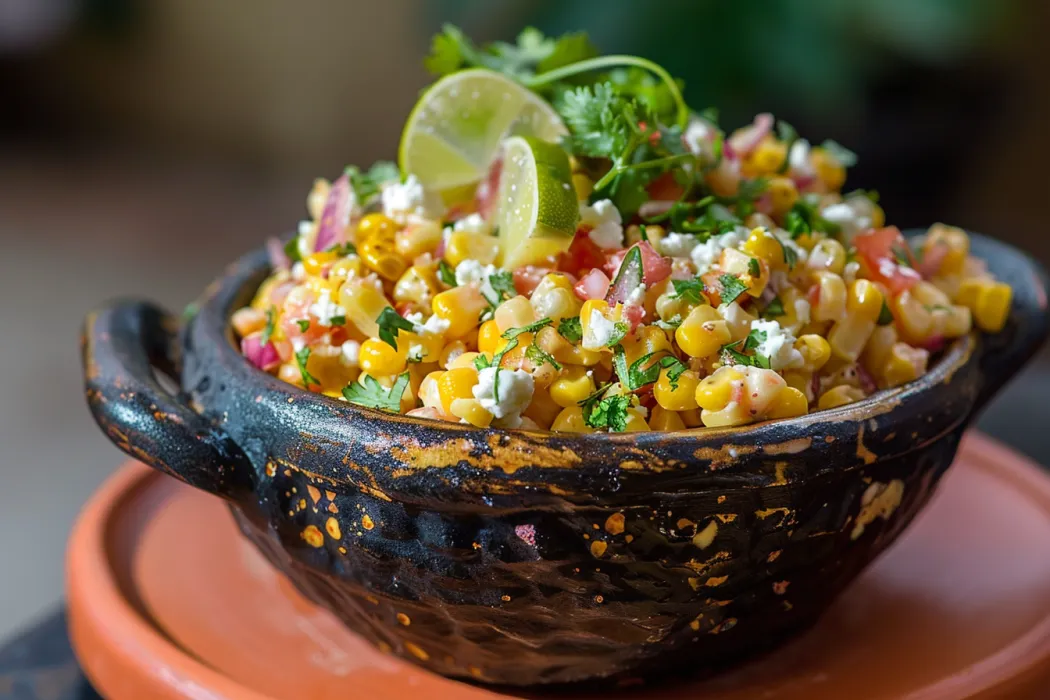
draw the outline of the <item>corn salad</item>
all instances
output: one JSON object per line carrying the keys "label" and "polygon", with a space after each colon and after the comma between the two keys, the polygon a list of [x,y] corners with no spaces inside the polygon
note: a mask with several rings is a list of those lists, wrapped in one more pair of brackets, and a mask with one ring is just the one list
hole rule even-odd
{"label": "corn salad", "polygon": [[[381,163],[366,172],[351,168],[333,182],[318,179],[306,200],[309,215],[288,245],[272,244],[273,272],[248,306],[233,313],[232,324],[248,361],[289,383],[358,405],[422,418],[489,427],[587,433],[737,426],[842,406],[921,377],[944,344],[976,329],[993,334],[1003,328],[1011,306],[1011,291],[970,254],[968,234],[958,228],[936,223],[919,239],[906,240],[886,220],[875,196],[864,192],[841,193],[853,155],[832,141],[815,147],[766,114],[728,135],[711,118],[690,114],[684,128],[674,131],[639,122],[635,125],[650,148],[668,147],[674,168],[646,170],[633,203],[608,186],[617,162],[564,142],[580,216],[561,251],[507,270],[502,263],[512,255],[493,227],[499,160],[476,186],[433,192],[415,175]],[[573,134],[573,117],[560,110]]]}

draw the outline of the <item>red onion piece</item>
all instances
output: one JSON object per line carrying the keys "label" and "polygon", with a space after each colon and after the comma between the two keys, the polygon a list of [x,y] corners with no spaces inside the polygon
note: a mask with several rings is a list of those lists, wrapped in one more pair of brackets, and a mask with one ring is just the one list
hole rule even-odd
{"label": "red onion piece", "polygon": [[268,342],[264,345],[261,344],[261,336],[258,332],[244,337],[241,341],[241,350],[244,357],[254,366],[265,371],[269,371],[277,367],[280,363],[280,358],[276,348],[272,342]]}
{"label": "red onion piece", "polygon": [[291,262],[285,253],[283,244],[275,237],[271,237],[266,241],[266,246],[269,260],[272,270],[276,272],[290,270]]}
{"label": "red onion piece", "polygon": [[649,218],[667,213],[676,202],[675,200],[651,200],[641,205],[639,209],[638,214],[643,218]]}
{"label": "red onion piece", "polygon": [[598,299],[603,299],[606,295],[610,285],[609,279],[601,270],[594,268],[589,271],[574,287],[574,291],[578,298],[583,300]]}
{"label": "red onion piece", "polygon": [[324,207],[314,248],[316,252],[326,251],[335,245],[345,242],[347,226],[349,226],[354,202],[354,195],[348,177],[345,173],[332,184]]}
{"label": "red onion piece", "polygon": [[769,113],[759,113],[754,119],[753,124],[740,130],[731,136],[727,142],[735,152],[742,157],[748,154],[771,132],[774,122],[774,116]]}

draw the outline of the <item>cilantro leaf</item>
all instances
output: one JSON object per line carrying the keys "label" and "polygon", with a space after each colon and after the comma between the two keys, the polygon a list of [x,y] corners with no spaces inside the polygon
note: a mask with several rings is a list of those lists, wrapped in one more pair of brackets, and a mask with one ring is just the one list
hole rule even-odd
{"label": "cilantro leaf", "polygon": [[877,319],[877,324],[880,326],[888,325],[894,322],[894,317],[890,308],[884,298],[879,315]]}
{"label": "cilantro leaf", "polygon": [[776,239],[780,245],[782,250],[783,260],[789,270],[793,270],[798,262],[798,254],[794,248],[779,239]]}
{"label": "cilantro leaf", "polygon": [[537,63],[536,70],[541,73],[597,56],[599,52],[590,39],[587,33],[582,31],[565,34],[555,40],[549,53]]}
{"label": "cilantro leaf", "polygon": [[595,406],[601,399],[608,389],[612,386],[612,382],[606,382],[598,387],[591,395],[578,402],[584,416],[588,416]]}
{"label": "cilantro leaf", "polygon": [[455,275],[455,272],[451,265],[444,260],[440,260],[438,264],[437,276],[441,282],[450,287],[457,287],[458,285]]}
{"label": "cilantro leaf", "polygon": [[266,312],[266,324],[260,336],[260,346],[266,346],[271,340],[275,327],[275,308],[271,305]]}
{"label": "cilantro leaf", "polygon": [[333,326],[345,326],[347,322],[345,315],[340,314],[331,317],[330,321]]}
{"label": "cilantro leaf", "polygon": [[691,304],[700,304],[702,300],[701,296],[705,289],[704,282],[699,278],[695,278],[690,280],[672,280],[672,285],[675,293],[670,298],[679,298]]}
{"label": "cilantro leaf", "polygon": [[514,285],[512,272],[508,271],[499,271],[489,276],[488,280],[491,287],[497,294],[497,299],[494,305],[497,305],[504,300],[511,298],[518,294]]}
{"label": "cilantro leaf", "polygon": [[430,72],[438,76],[443,76],[454,72],[466,65],[478,65],[480,60],[477,50],[469,39],[465,37],[459,28],[450,24],[445,24],[441,32],[432,38],[430,54],[424,59],[424,66]]}
{"label": "cilantro leaf", "polygon": [[749,355],[744,353],[756,350],[767,338],[767,332],[753,329],[746,338],[723,346],[721,352],[731,358],[735,364],[770,369],[770,357],[756,353]]}
{"label": "cilantro leaf", "polygon": [[311,385],[320,385],[319,381],[307,370],[307,364],[312,350],[308,347],[304,347],[295,353],[296,360],[304,386],[308,387]]}
{"label": "cilantro leaf", "polygon": [[300,254],[298,246],[299,237],[298,234],[285,243],[283,249],[285,254],[289,259],[291,263],[301,262],[302,258]]}
{"label": "cilantro leaf", "polygon": [[748,271],[752,278],[761,276],[761,268],[758,259],[754,258],[750,258],[748,264]]}
{"label": "cilantro leaf", "polygon": [[345,170],[355,194],[362,206],[366,206],[371,200],[379,194],[381,185],[388,182],[399,180],[401,175],[397,165],[388,161],[376,161],[368,171],[363,172],[355,166],[348,166]]}
{"label": "cilantro leaf", "polygon": [[403,330],[411,332],[414,330],[414,324],[401,316],[391,307],[385,307],[375,322],[379,325],[379,338],[397,350],[397,337],[399,330]]}
{"label": "cilantro leaf", "polygon": [[585,417],[586,424],[593,428],[600,429],[606,428],[614,432],[621,432],[626,431],[628,415],[627,411],[630,405],[630,396],[621,394],[601,399]]}
{"label": "cilantro leaf", "polygon": [[557,330],[560,335],[570,342],[575,343],[582,341],[582,328],[581,321],[579,316],[563,318],[559,323]]}
{"label": "cilantro leaf", "polygon": [[629,390],[634,391],[658,380],[661,369],[668,369],[668,377],[672,384],[672,388],[677,389],[677,380],[688,367],[677,358],[672,355],[665,355],[655,362],[649,364],[655,353],[649,353],[637,359],[628,367],[625,351],[622,345],[617,345],[614,349],[613,367],[621,384]]}
{"label": "cilantro leaf", "polygon": [[722,289],[721,295],[722,303],[729,304],[736,300],[748,289],[747,285],[734,275],[726,273],[721,275],[718,279]]}
{"label": "cilantro leaf", "polygon": [[548,353],[542,350],[539,346],[532,344],[526,348],[525,357],[538,365],[546,363],[552,365],[555,370],[562,370],[562,365],[558,362]]}
{"label": "cilantro leaf", "polygon": [[894,246],[891,251],[897,264],[902,267],[912,267],[911,260],[908,254],[909,251],[905,250],[900,247]]}
{"label": "cilantro leaf", "polygon": [[858,160],[857,154],[833,140],[829,139],[824,141],[821,145],[828,153],[832,158],[845,168],[849,168],[855,166]]}
{"label": "cilantro leaf", "polygon": [[605,345],[608,347],[613,347],[622,341],[630,331],[630,327],[628,323],[621,321],[615,322],[613,331]]}
{"label": "cilantro leaf", "polygon": [[786,315],[783,303],[779,296],[775,296],[767,305],[762,312],[762,316],[765,318],[773,318]]}
{"label": "cilantro leaf", "polygon": [[552,324],[552,319],[545,317],[534,322],[521,327],[511,328],[501,334],[501,337],[508,340],[515,338],[523,333],[533,333],[547,326]]}
{"label": "cilantro leaf", "polygon": [[295,321],[301,332],[305,333],[309,329],[310,325],[310,321],[307,319],[300,319]]}
{"label": "cilantro leaf", "polygon": [[397,377],[392,387],[388,390],[383,387],[377,379],[367,374],[363,375],[362,383],[351,382],[341,392],[348,402],[367,407],[393,412],[399,412],[402,397],[409,383],[410,376],[408,372],[404,372]]}
{"label": "cilantro leaf", "polygon": [[571,134],[567,139],[571,151],[578,155],[613,159],[621,155],[626,148],[631,130],[625,116],[628,102],[618,94],[610,83],[606,82],[590,86],[583,86],[565,92],[555,103],[555,109],[562,117]]}

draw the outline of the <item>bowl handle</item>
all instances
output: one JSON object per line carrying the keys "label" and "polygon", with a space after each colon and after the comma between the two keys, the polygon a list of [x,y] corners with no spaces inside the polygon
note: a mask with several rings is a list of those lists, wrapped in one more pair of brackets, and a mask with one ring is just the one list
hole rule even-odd
{"label": "bowl handle", "polygon": [[1048,309],[1048,290],[1050,282],[1045,268],[1025,253],[1010,245],[981,234],[971,234],[971,254],[985,261],[990,271],[1000,280],[1010,284],[1013,289],[1013,300],[1009,320],[1001,333],[981,335],[977,352],[982,375],[982,381],[973,412],[979,412],[988,402],[1023,366],[1035,353],[1046,339],[1050,325],[1050,313]]}
{"label": "bowl handle", "polygon": [[120,301],[87,315],[82,334],[82,360],[87,401],[95,420],[114,444],[129,455],[190,485],[232,500],[238,494],[251,489],[251,469],[249,461],[239,447],[221,430],[190,408],[184,395],[170,393],[161,386],[154,369],[177,379],[179,370],[175,341],[178,325],[176,319],[150,303],[138,301]]}

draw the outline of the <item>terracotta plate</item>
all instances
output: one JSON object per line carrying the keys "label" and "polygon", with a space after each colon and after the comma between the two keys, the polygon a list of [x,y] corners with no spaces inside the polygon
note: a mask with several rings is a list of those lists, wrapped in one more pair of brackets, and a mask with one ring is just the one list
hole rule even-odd
{"label": "terracotta plate", "polygon": [[[295,593],[239,535],[222,502],[133,464],[111,478],[84,510],[70,542],[68,585],[72,639],[86,672],[106,698],[320,700],[426,698],[430,700],[476,700],[533,696],[476,687],[441,678],[380,653]],[[702,683],[623,692],[619,698],[734,700],[761,698],[791,700],[904,698],[922,700],[973,697],[1050,698],[1050,476],[987,438],[970,435],[930,506],[891,550],[880,559],[838,600],[815,628],[784,648],[733,672]]]}

